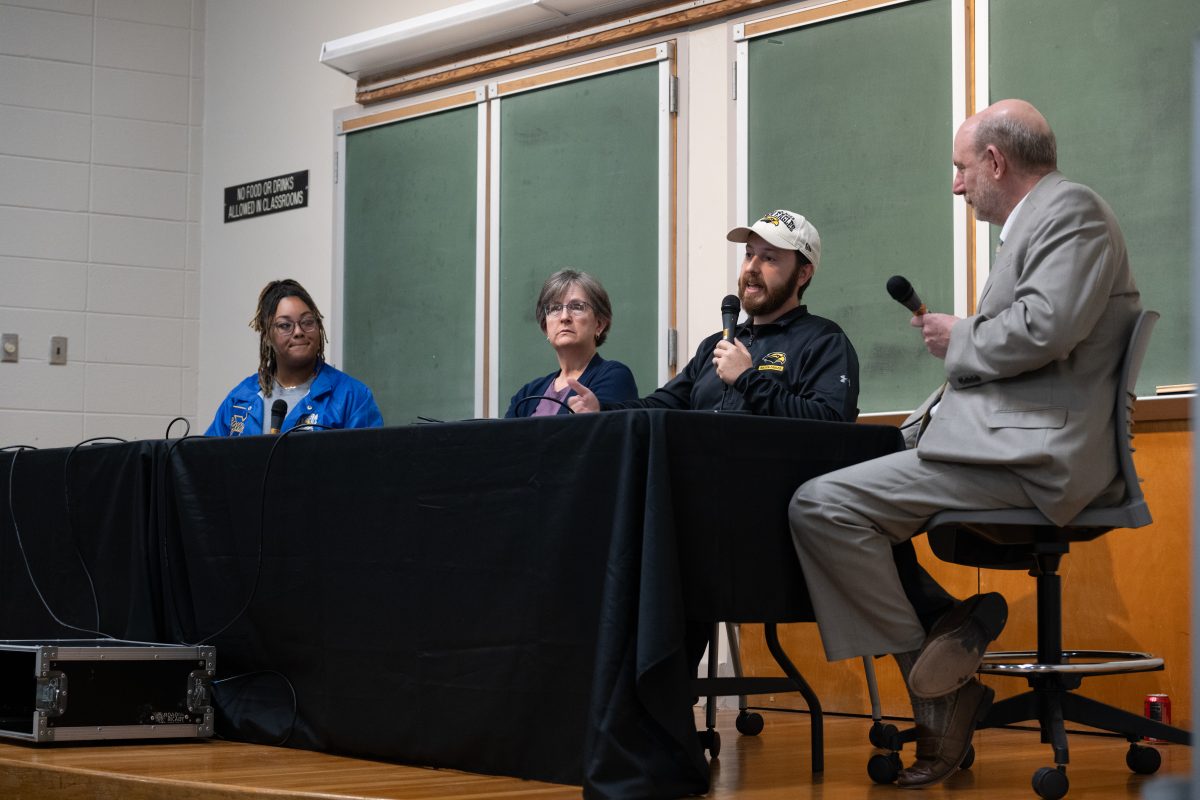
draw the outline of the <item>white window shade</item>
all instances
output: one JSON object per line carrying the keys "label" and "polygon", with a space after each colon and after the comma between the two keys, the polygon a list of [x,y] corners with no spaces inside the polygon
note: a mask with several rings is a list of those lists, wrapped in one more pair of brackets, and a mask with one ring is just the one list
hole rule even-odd
{"label": "white window shade", "polygon": [[356,79],[421,63],[468,50],[520,37],[648,4],[647,0],[610,0],[606,3],[583,0],[471,0],[455,6],[324,43],[322,47],[320,62]]}

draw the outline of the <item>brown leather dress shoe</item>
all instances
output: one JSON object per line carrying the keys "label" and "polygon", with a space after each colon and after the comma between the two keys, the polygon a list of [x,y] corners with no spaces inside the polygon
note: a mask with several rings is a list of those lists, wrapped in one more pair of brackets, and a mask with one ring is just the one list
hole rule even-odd
{"label": "brown leather dress shoe", "polygon": [[999,593],[986,593],[969,598],[949,612],[932,628],[908,675],[908,685],[913,696],[921,698],[936,698],[949,694],[965,684],[977,671],[988,646],[1002,631],[1007,620],[1007,603]]}
{"label": "brown leather dress shoe", "polygon": [[958,691],[938,702],[948,704],[949,708],[939,709],[937,716],[945,722],[939,731],[917,722],[917,761],[911,766],[900,771],[896,784],[903,788],[924,788],[939,783],[957,770],[967,754],[975,728],[985,717],[992,704],[995,692],[972,677]]}

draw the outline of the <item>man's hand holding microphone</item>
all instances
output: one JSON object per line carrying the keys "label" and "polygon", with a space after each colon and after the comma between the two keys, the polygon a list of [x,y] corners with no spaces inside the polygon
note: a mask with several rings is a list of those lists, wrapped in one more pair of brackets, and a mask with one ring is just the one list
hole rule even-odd
{"label": "man's hand holding microphone", "polygon": [[887,290],[892,297],[913,312],[914,316],[910,321],[910,325],[921,329],[925,345],[930,353],[939,359],[945,359],[948,348],[951,330],[960,318],[952,315],[929,312],[907,279],[897,275],[890,278],[887,283]]}

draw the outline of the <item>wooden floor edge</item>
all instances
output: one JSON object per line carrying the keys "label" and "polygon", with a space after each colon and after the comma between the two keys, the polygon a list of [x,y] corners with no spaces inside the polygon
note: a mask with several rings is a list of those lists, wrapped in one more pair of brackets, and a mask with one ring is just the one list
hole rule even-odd
{"label": "wooden floor edge", "polygon": [[71,800],[293,800],[373,800],[438,797],[447,800],[512,797],[541,797],[547,800],[577,800],[581,787],[443,768],[409,765],[326,753],[318,751],[234,742],[209,740],[183,743],[73,743],[67,746],[34,747],[0,742],[0,798]]}
{"label": "wooden floor edge", "polygon": [[33,764],[20,760],[0,758],[0,797],[19,797],[23,800],[94,800],[98,798],[119,798],[123,800],[162,800],[165,796],[175,800],[244,800],[248,797],[265,798],[272,800],[348,800],[346,795],[321,792],[301,792],[258,787],[252,789],[221,784],[156,777],[149,777],[53,764]]}
{"label": "wooden floor edge", "polygon": [[[0,743],[0,798],[26,800],[279,800],[571,800],[580,800],[581,788],[445,769],[408,766],[293,749],[229,742],[183,746],[174,745],[17,747]],[[761,736],[742,736],[735,728],[737,709],[718,711],[724,766],[715,761],[708,800],[794,800],[801,796],[834,800],[922,800],[898,789],[873,783],[866,770],[868,758],[877,754],[868,742],[869,718],[833,716],[825,720],[825,772],[817,778],[810,772],[811,727],[807,713],[763,711],[765,727]],[[1052,752],[1035,730],[988,729],[977,733],[973,740],[976,756],[972,767],[949,776],[938,796],[966,800],[1033,797],[1029,781],[1036,770],[1052,762]],[[1191,773],[1192,748],[1168,744],[1157,748],[1163,764],[1156,776],[1132,774],[1122,758],[1127,745],[1123,740],[1092,736],[1071,736],[1071,797],[1138,800],[1147,782],[1161,778],[1178,779]],[[698,728],[705,727],[704,709],[696,708],[693,715]],[[912,745],[901,754],[904,764],[913,759]]]}

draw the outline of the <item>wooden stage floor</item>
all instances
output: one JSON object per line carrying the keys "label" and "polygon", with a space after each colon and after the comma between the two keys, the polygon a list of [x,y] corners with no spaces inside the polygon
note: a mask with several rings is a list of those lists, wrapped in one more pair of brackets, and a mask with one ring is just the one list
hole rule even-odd
{"label": "wooden stage floor", "polygon": [[[130,800],[350,800],[485,800],[489,798],[529,798],[555,800],[580,797],[577,787],[357,760],[298,750],[216,741],[180,743],[36,747],[13,743],[0,743],[0,798],[7,800],[91,800],[95,798]],[[734,729],[734,712],[720,712],[723,751],[713,770],[712,800],[768,800],[802,798],[837,800],[952,797],[973,800],[1036,797],[1029,786],[1033,769],[1050,764],[1049,750],[1033,731],[989,730],[975,736],[977,757],[972,768],[955,774],[941,786],[918,795],[871,783],[864,767],[872,751],[867,742],[869,719],[827,717],[825,774],[814,781],[808,764],[808,719],[806,715],[775,711],[765,712],[766,728],[760,737],[740,737]],[[1149,776],[1132,775],[1124,765],[1125,741],[1093,736],[1071,736],[1070,800],[1137,798]],[[1190,768],[1190,747],[1162,745],[1163,765],[1158,774],[1186,775]]]}

